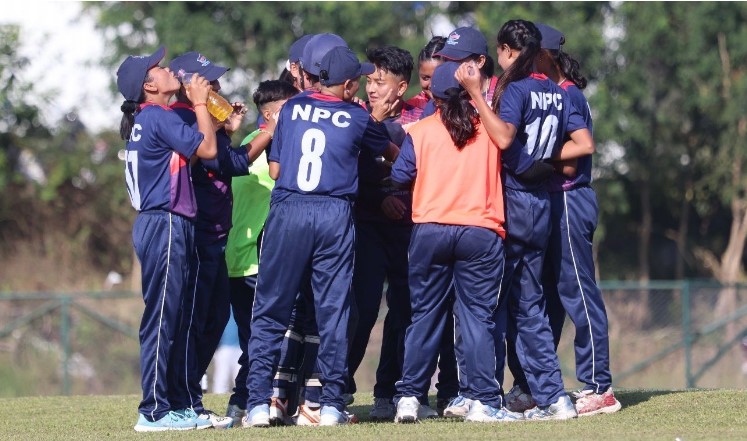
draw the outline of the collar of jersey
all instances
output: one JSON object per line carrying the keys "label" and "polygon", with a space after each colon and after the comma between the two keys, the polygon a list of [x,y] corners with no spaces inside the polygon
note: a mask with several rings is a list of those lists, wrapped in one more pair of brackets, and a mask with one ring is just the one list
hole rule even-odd
{"label": "collar of jersey", "polygon": [[323,94],[319,92],[315,92],[308,95],[312,98],[324,101],[336,102],[340,102],[343,101],[339,98],[332,96]]}
{"label": "collar of jersey", "polygon": [[170,105],[171,109],[180,109],[178,108],[185,109],[194,110],[193,107],[186,103],[178,101],[176,101]]}
{"label": "collar of jersey", "polygon": [[166,110],[172,110],[167,106],[163,106],[163,105],[151,102],[144,102],[139,105],[139,109],[142,110],[146,107],[151,106],[157,106],[162,108]]}

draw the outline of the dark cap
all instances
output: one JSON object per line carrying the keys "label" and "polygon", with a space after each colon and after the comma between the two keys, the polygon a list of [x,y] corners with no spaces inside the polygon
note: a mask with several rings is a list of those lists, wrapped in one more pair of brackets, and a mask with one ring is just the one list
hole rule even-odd
{"label": "dark cap", "polygon": [[202,54],[192,51],[181,55],[173,59],[169,65],[170,70],[178,76],[184,73],[197,73],[201,76],[205,77],[208,81],[214,81],[220,78],[224,73],[231,68],[220,66],[214,64]]}
{"label": "dark cap", "polygon": [[324,56],[332,49],[339,46],[348,47],[346,41],[336,34],[326,33],[315,35],[309,40],[304,48],[300,60],[301,68],[312,75],[318,76],[320,71],[321,61]]}
{"label": "dark cap", "polygon": [[301,58],[303,54],[304,49],[309,40],[315,35],[313,34],[307,34],[297,39],[290,47],[289,52],[288,63],[297,63]]}
{"label": "dark cap", "polygon": [[142,87],[148,71],[155,66],[157,66],[164,57],[166,53],[166,49],[162,45],[154,54],[147,56],[136,56],[130,55],[124,60],[118,69],[117,74],[117,85],[120,92],[126,100],[134,101],[138,101],[142,93]]}
{"label": "dark cap", "polygon": [[331,86],[341,84],[348,80],[356,80],[362,75],[369,75],[375,71],[375,66],[370,63],[360,63],[356,55],[347,47],[338,46],[333,48],[325,55],[320,64],[320,82],[326,86]]}
{"label": "dark cap", "polygon": [[455,77],[455,73],[461,64],[453,61],[447,61],[436,67],[431,78],[430,90],[434,96],[445,100],[448,96],[445,92],[451,88],[461,88],[461,85]]}
{"label": "dark cap", "polygon": [[565,40],[564,36],[561,32],[554,28],[545,24],[540,23],[536,23],[536,26],[541,33],[542,37],[541,44],[541,48],[546,49],[552,50],[559,51]]}
{"label": "dark cap", "polygon": [[441,50],[433,55],[438,56],[451,60],[457,61],[462,60],[473,55],[481,55],[488,56],[487,42],[483,34],[477,29],[470,27],[460,27],[450,33],[444,46]]}

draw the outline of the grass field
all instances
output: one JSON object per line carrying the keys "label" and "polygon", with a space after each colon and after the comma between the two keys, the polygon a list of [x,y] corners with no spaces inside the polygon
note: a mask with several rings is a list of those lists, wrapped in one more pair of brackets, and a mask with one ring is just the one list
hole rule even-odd
{"label": "grass field", "polygon": [[[359,393],[350,409],[362,419],[361,424],[332,428],[287,427],[283,428],[212,430],[180,432],[137,433],[132,430],[137,417],[138,396],[119,396],[30,397],[26,398],[0,399],[0,406],[6,410],[6,417],[0,420],[0,440],[141,440],[145,439],[170,440],[220,440],[274,439],[283,440],[314,439],[355,441],[370,440],[447,440],[454,441],[484,439],[539,440],[702,440],[747,439],[747,391],[724,390],[653,391],[645,390],[622,390],[615,393],[624,406],[619,413],[562,422],[520,422],[508,424],[481,424],[441,419],[410,425],[365,422],[372,399],[370,394]],[[228,395],[206,395],[205,402],[208,407],[221,412],[225,410]]]}

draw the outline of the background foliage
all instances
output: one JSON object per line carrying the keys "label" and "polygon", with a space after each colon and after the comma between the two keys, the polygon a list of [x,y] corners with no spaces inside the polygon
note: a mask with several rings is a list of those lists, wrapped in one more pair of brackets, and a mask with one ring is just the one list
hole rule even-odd
{"label": "background foliage", "polygon": [[[509,18],[523,18],[553,25],[566,33],[565,50],[578,59],[590,83],[586,91],[595,119],[595,138],[598,144],[594,174],[600,209],[600,222],[595,241],[600,279],[716,278],[724,282],[742,279],[747,231],[747,178],[743,170],[747,116],[744,108],[747,92],[747,3],[728,2],[268,2],[85,2],[84,12],[94,16],[111,52],[101,62],[114,72],[125,55],[150,52],[160,45],[167,45],[169,58],[189,50],[200,50],[216,62],[231,67],[223,91],[233,99],[248,101],[259,80],[276,77],[282,68],[291,42],[305,33],[332,32],[343,36],[362,59],[366,49],[390,43],[410,50],[414,57],[431,36],[435,17],[441,16],[458,25],[476,25],[486,34],[492,52],[498,28]],[[98,288],[110,269],[127,275],[132,271],[131,224],[134,214],[127,200],[118,153],[124,146],[115,133],[119,121],[111,121],[112,132],[93,133],[71,116],[46,127],[39,120],[39,109],[26,103],[23,96],[33,91],[33,84],[23,84],[15,73],[28,61],[18,55],[19,30],[11,25],[0,27],[0,191],[0,290]],[[415,73],[409,94],[419,91]],[[111,98],[121,100],[116,93],[112,74]]]}

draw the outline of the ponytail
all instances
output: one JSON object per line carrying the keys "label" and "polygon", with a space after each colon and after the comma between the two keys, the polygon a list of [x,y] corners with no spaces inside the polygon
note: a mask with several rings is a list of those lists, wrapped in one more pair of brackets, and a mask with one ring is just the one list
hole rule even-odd
{"label": "ponytail", "polygon": [[120,108],[123,114],[120,124],[120,135],[121,139],[125,141],[129,139],[132,128],[134,125],[134,115],[139,107],[139,103],[134,101],[129,100],[125,100]]}
{"label": "ponytail", "polygon": [[463,88],[451,88],[446,90],[447,98],[445,99],[435,98],[435,103],[441,111],[441,120],[449,133],[452,140],[459,150],[460,150],[471,140],[476,136],[479,122],[479,117],[477,111],[470,102],[468,93]]}
{"label": "ponytail", "polygon": [[492,106],[496,113],[499,111],[500,99],[503,94],[510,83],[525,78],[533,72],[535,60],[540,50],[541,33],[533,23],[525,20],[510,20],[503,25],[498,34],[497,39],[498,48],[505,44],[512,49],[520,51],[519,55],[515,62],[503,73],[498,82],[493,98]]}
{"label": "ponytail", "polygon": [[555,62],[563,73],[565,77],[569,79],[580,89],[584,89],[587,85],[588,81],[580,72],[580,66],[577,60],[576,60],[568,54],[559,50],[555,57]]}

